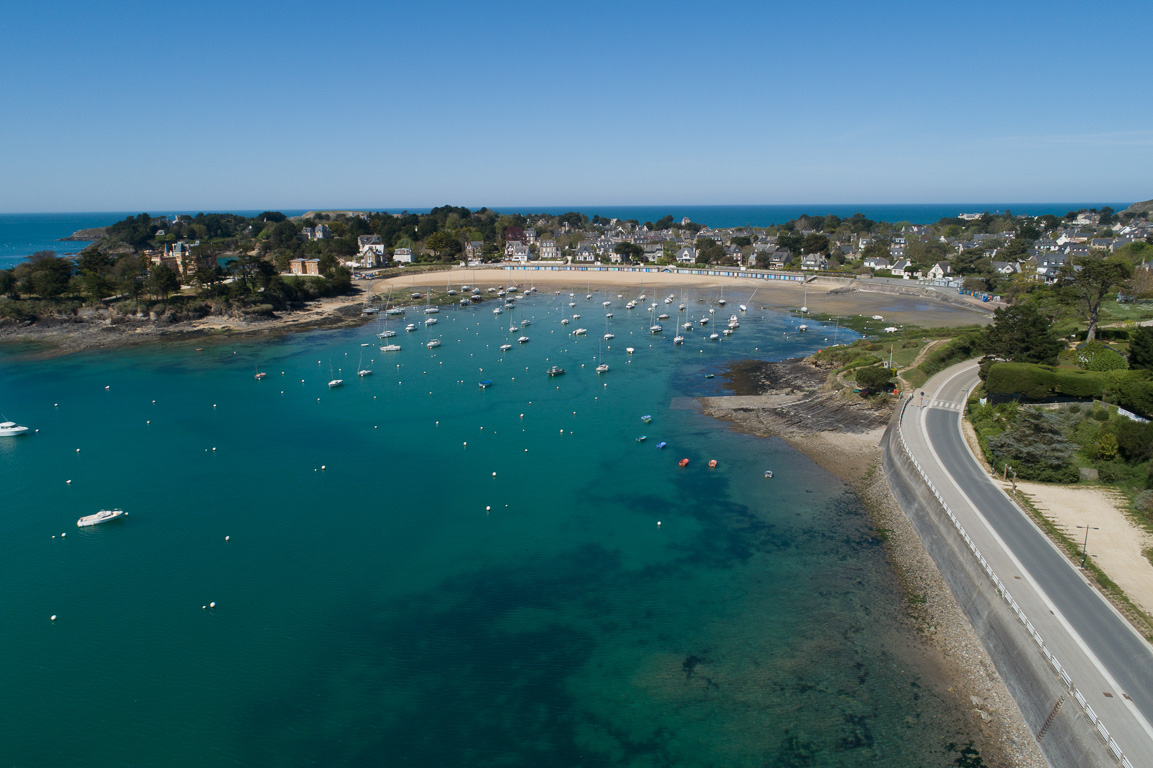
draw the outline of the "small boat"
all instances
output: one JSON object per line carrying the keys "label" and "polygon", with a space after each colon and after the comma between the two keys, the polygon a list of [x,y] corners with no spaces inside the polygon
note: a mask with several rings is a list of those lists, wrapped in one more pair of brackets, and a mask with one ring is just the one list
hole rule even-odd
{"label": "small boat", "polygon": [[504,345],[500,345],[499,349],[502,351],[507,351],[512,349],[512,345],[510,344],[502,344]]}
{"label": "small boat", "polygon": [[693,326],[691,322],[687,322],[681,325],[681,327],[685,330],[691,330]]}
{"label": "small boat", "polygon": [[707,325],[709,321],[709,317],[702,317],[698,323],[702,326]]}
{"label": "small boat", "polygon": [[807,324],[802,324],[798,327],[798,331],[803,332],[807,331],[808,327]]}
{"label": "small boat", "polygon": [[602,301],[602,306],[606,308],[610,306],[611,302],[609,301],[604,301],[603,303]]}
{"label": "small boat", "polygon": [[651,422],[652,418],[651,414],[646,414],[641,417],[642,422],[646,423],[646,424]]}
{"label": "small boat", "polygon": [[626,352],[631,355],[636,351],[633,347],[626,347]]}
{"label": "small boat", "polygon": [[729,328],[725,328],[722,332],[725,336],[729,336],[733,334],[733,329]]}
{"label": "small boat", "polygon": [[455,296],[458,292],[454,289],[450,289],[447,291],[447,295],[451,296]]}
{"label": "small boat", "polygon": [[378,338],[391,338],[397,335],[396,331],[392,330],[386,330],[378,334]]}
{"label": "small boat", "polygon": [[438,307],[427,306],[424,310],[424,314],[428,315],[431,314],[436,314],[440,312]]}
{"label": "small boat", "polygon": [[710,334],[709,339],[711,341],[717,341],[720,339],[720,335],[714,332],[714,333]]}
{"label": "small boat", "polygon": [[427,326],[434,325],[438,322],[437,318],[431,317],[425,319],[424,324]]}
{"label": "small boat", "polygon": [[636,442],[641,443],[646,441],[647,440],[647,436],[643,435],[636,438]]}
{"label": "small boat", "polygon": [[574,314],[572,316],[573,319],[580,319],[581,315],[578,313]]}
{"label": "small boat", "polygon": [[417,330],[417,326],[414,324],[408,324],[405,328],[406,332],[412,332]]}
{"label": "small boat", "polygon": [[663,330],[662,326],[658,325],[654,325],[649,328],[651,334],[661,333]]}
{"label": "small boat", "polygon": [[94,514],[81,517],[77,522],[77,527],[89,527],[105,523],[122,517],[126,515],[124,511],[118,508],[109,510],[103,509]]}
{"label": "small boat", "polygon": [[607,333],[603,336],[604,340],[611,340],[615,338],[615,335],[611,333]]}
{"label": "small boat", "polygon": [[267,376],[267,372],[258,372],[254,375],[256,380],[261,380]]}
{"label": "small boat", "polygon": [[481,389],[486,389],[493,384],[492,380],[485,380],[478,383]]}
{"label": "small boat", "polygon": [[328,388],[334,388],[339,387],[343,384],[343,380],[335,377],[334,372],[330,361],[330,374],[332,377],[328,384]]}
{"label": "small boat", "polygon": [[516,325],[513,325],[509,327],[509,331],[510,333],[514,333],[520,330],[520,326]]}
{"label": "small boat", "polygon": [[568,305],[571,309],[572,308],[576,306],[575,302],[569,302]]}
{"label": "small boat", "polygon": [[360,361],[358,361],[357,372],[358,377],[363,377],[368,376],[372,374],[372,370],[362,367],[362,355]]}
{"label": "small boat", "polygon": [[437,347],[441,346],[441,341],[437,339],[432,339],[425,344],[428,349],[433,349]]}
{"label": "small boat", "polygon": [[606,313],[605,317],[609,319],[610,319],[613,317],[613,313],[609,312],[610,313]]}
{"label": "small boat", "polygon": [[772,479],[774,473],[770,470],[766,470],[763,476],[767,479]]}
{"label": "small boat", "polygon": [[565,318],[561,320],[561,324],[563,325],[567,325],[570,322],[568,318]]}
{"label": "small boat", "polygon": [[558,366],[553,366],[547,370],[547,374],[553,377],[565,374],[565,369]]}
{"label": "small boat", "polygon": [[26,433],[29,429],[28,427],[19,425],[14,422],[9,421],[0,422],[0,436],[17,436]]}
{"label": "small boat", "polygon": [[705,374],[704,378],[709,379],[715,378],[714,377],[715,375],[711,373],[707,373],[709,374]]}
{"label": "small boat", "polygon": [[396,307],[386,310],[385,313],[387,315],[396,316],[405,314],[405,308]]}
{"label": "small boat", "polygon": [[637,306],[637,302],[634,300],[630,300],[626,305],[626,309],[630,310],[633,309]]}
{"label": "small boat", "polygon": [[716,314],[715,313],[716,310],[713,308],[709,308],[708,312],[709,312],[710,315]]}
{"label": "small boat", "polygon": [[689,463],[689,459],[687,458],[682,458],[678,463],[678,464],[681,468],[686,467]]}
{"label": "small boat", "polygon": [[656,446],[658,449],[662,450],[667,447],[667,442],[661,441],[663,442],[658,442]]}
{"label": "small boat", "polygon": [[587,329],[581,328],[577,328],[573,333],[574,336],[581,336],[587,334]]}
{"label": "small boat", "polygon": [[676,335],[673,340],[674,344],[683,344],[684,340],[685,340],[683,336],[679,335]]}
{"label": "small boat", "polygon": [[401,346],[396,344],[388,344],[390,345],[381,346],[380,349],[383,352],[401,351]]}
{"label": "small boat", "polygon": [[527,319],[522,319],[519,325],[523,328],[529,326],[531,323],[531,321]]}
{"label": "small boat", "polygon": [[493,309],[493,314],[500,315],[503,311],[502,307],[497,307]]}
{"label": "small boat", "polygon": [[468,298],[464,298],[459,302],[460,306],[467,306],[471,305],[472,302]]}
{"label": "small boat", "polygon": [[662,313],[657,316],[657,319],[662,321],[670,319],[670,315]]}
{"label": "small boat", "polygon": [[599,374],[604,373],[609,371],[609,366],[607,363],[603,363],[595,367],[595,372]]}
{"label": "small boat", "polygon": [[717,460],[713,459],[708,462],[709,469],[710,468],[716,468],[718,464]]}
{"label": "small boat", "polygon": [[682,303],[682,304],[679,305],[679,311],[683,311],[682,312],[686,310],[686,305]]}

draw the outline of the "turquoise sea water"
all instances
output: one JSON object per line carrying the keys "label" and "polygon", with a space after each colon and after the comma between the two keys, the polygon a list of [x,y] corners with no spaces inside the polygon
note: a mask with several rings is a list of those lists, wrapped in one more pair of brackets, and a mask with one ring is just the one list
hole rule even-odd
{"label": "turquoise sea water", "polygon": [[[654,222],[666,215],[673,215],[677,221],[686,216],[697,222],[713,227],[766,226],[783,223],[805,215],[834,214],[846,219],[859,212],[872,220],[926,224],[964,212],[1004,211],[1032,215],[1051,214],[1061,216],[1071,210],[1109,206],[1120,212],[1130,203],[957,203],[953,204],[843,204],[696,206],[692,205],[644,206],[571,206],[567,207],[495,206],[500,212],[519,213],[561,214],[575,209],[591,216]],[[77,230],[105,226],[141,212],[128,212],[24,214],[0,214],[0,268],[9,268],[36,251],[52,250],[62,253],[77,253],[88,244],[81,242],[60,242],[59,238],[68,236]],[[180,213],[195,215],[198,211],[150,211],[154,215],[170,215]],[[305,209],[280,211],[290,216],[305,213]],[[257,215],[261,210],[235,211],[243,215]],[[406,210],[422,213],[430,209],[417,207]],[[401,209],[388,207],[389,212],[398,213]]]}
{"label": "turquoise sea water", "polygon": [[[0,350],[0,413],[39,430],[35,435],[0,440],[1,581],[0,758],[7,765],[338,766],[875,766],[950,765],[959,717],[913,648],[893,578],[856,498],[843,484],[782,442],[739,435],[696,412],[694,396],[719,392],[721,378],[704,378],[733,358],[786,358],[825,345],[830,328],[797,335],[793,319],[753,307],[734,336],[709,344],[697,326],[684,346],[648,333],[649,313],[625,310],[616,293],[592,298],[537,294],[497,317],[485,306],[442,311],[437,325],[411,333],[395,317],[401,353],[380,353],[374,325],[238,343],[169,344],[38,361]],[[80,531],[76,518],[115,505],[130,512],[123,521]],[[715,296],[686,293],[687,316],[700,318]],[[741,298],[732,297],[708,328],[718,330]],[[612,366],[606,375],[592,371],[599,358]],[[544,375],[556,363],[568,370],[559,378]],[[345,381],[329,390],[330,370]],[[375,373],[356,377],[361,360]]]}

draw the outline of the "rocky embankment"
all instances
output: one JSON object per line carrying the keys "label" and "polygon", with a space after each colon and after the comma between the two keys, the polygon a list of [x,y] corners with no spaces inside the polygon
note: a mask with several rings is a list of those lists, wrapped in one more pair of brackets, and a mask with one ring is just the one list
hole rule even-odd
{"label": "rocky embankment", "polygon": [[0,318],[0,343],[25,347],[27,355],[39,357],[63,355],[93,349],[121,347],[160,341],[194,340],[202,343],[244,336],[275,335],[319,328],[352,327],[364,323],[359,299],[343,297],[312,302],[295,311],[278,313],[231,311],[217,312],[207,303],[194,305],[186,309],[125,313],[113,308],[83,308],[72,314],[61,313],[34,318]]}
{"label": "rocky embankment", "polygon": [[60,238],[60,241],[96,241],[106,236],[109,227],[99,227],[77,230],[71,235]]}

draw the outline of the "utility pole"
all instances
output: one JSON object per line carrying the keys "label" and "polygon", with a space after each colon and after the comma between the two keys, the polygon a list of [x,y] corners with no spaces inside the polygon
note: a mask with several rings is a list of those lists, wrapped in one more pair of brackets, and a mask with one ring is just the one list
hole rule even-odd
{"label": "utility pole", "polygon": [[1090,529],[1091,530],[1099,530],[1099,527],[1089,526],[1082,526],[1078,525],[1076,528],[1085,530],[1085,533],[1083,545],[1083,552],[1080,567],[1083,571],[1085,565],[1087,554],[1087,542]]}

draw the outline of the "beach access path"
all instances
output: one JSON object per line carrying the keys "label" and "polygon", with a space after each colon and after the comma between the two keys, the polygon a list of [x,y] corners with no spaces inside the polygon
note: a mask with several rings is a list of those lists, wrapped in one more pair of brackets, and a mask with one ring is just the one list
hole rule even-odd
{"label": "beach access path", "polygon": [[[1020,646],[1043,656],[1069,693],[1066,705],[1079,708],[1088,738],[1104,739],[1115,757],[1120,751],[1131,766],[1153,766],[1153,649],[989,476],[972,454],[962,432],[962,415],[967,397],[978,382],[975,360],[949,368],[934,377],[913,394],[899,421],[907,449],[969,540],[1019,611],[1017,628],[1029,640]],[[1045,711],[1058,702],[1043,702]],[[1057,658],[1060,668],[1047,659]]]}

